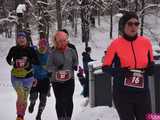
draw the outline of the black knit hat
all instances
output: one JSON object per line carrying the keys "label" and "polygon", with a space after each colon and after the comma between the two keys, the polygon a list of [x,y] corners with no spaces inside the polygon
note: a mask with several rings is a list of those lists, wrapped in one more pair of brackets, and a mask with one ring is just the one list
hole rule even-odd
{"label": "black knit hat", "polygon": [[69,34],[67,30],[66,29],[62,29],[58,31],[65,32],[69,37]]}
{"label": "black knit hat", "polygon": [[119,28],[120,32],[123,32],[125,24],[128,23],[126,22],[132,18],[134,18],[138,20],[138,17],[136,13],[134,12],[128,11],[130,12],[125,12],[121,18],[120,17],[119,24]]}

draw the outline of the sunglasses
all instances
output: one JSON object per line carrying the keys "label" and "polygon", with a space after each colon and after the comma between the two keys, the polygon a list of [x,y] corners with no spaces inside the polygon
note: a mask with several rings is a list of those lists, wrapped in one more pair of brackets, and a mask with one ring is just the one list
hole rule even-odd
{"label": "sunglasses", "polygon": [[132,25],[139,26],[140,23],[138,22],[128,22],[127,25],[130,26],[134,26]]}

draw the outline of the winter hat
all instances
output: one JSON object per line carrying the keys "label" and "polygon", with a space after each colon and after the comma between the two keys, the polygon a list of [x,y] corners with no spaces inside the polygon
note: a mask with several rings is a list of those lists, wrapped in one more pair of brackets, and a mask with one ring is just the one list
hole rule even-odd
{"label": "winter hat", "polygon": [[60,29],[62,30],[58,30],[64,32],[69,36],[69,34],[67,30],[65,29]]}
{"label": "winter hat", "polygon": [[28,36],[24,33],[26,32],[18,32],[17,35],[17,37],[24,36],[22,37],[26,37]]}
{"label": "winter hat", "polygon": [[134,18],[138,20],[138,17],[136,13],[134,12],[128,11],[130,12],[125,12],[121,18],[120,17],[119,23],[119,27],[121,28],[119,28],[122,33],[124,29],[124,27],[127,22],[128,21],[132,18]]}

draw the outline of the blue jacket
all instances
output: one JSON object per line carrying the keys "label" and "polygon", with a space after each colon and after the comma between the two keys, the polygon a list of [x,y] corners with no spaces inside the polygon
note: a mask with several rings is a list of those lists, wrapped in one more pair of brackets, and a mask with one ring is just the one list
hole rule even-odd
{"label": "blue jacket", "polygon": [[48,52],[44,53],[41,53],[37,50],[36,49],[38,57],[40,64],[41,65],[33,65],[34,77],[34,78],[38,80],[42,80],[46,78],[48,78],[48,72],[46,68],[48,57]]}

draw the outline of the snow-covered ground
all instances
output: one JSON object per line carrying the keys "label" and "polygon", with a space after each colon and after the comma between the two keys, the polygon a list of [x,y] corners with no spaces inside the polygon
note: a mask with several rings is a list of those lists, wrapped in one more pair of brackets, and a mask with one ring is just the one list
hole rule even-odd
{"label": "snow-covered ground", "polygon": [[[0,35],[0,79],[1,77],[0,84],[0,119],[3,120],[11,120],[16,118],[16,105],[15,107],[16,99],[16,94],[14,90],[11,85],[10,78],[10,73],[11,67],[6,63],[5,58],[8,52],[9,48],[15,44],[15,38],[7,39]],[[76,83],[74,95],[74,105],[73,116],[73,120],[119,120],[118,115],[115,109],[114,108],[110,108],[106,106],[91,108],[90,109],[89,105],[85,107],[83,104],[85,103],[85,99],[80,95],[82,89],[78,80],[76,76],[75,79],[76,77],[75,84]],[[97,60],[101,60],[102,55],[103,57],[104,51],[105,49],[109,39],[109,34],[107,33],[109,30],[109,26],[106,24],[101,23],[103,27],[99,28],[101,29],[96,28],[92,28],[91,35],[91,41],[88,45],[92,47],[92,55],[93,59]],[[47,104],[43,114],[42,117],[43,120],[57,120],[55,108],[55,100],[53,92],[51,92],[51,97],[48,98]],[[80,64],[82,64],[81,57],[81,53],[83,52],[85,45],[84,47],[84,43],[81,42],[81,35],[80,30],[82,29],[78,29],[78,37],[76,38],[72,37],[72,35],[70,37],[70,41],[76,45],[78,51]],[[35,109],[35,111],[31,114],[29,114],[26,110],[25,120],[34,120],[36,115],[38,104],[36,104]],[[33,37],[35,40],[37,39],[37,35],[35,33]],[[105,21],[106,23],[109,21]],[[72,33],[72,31],[68,31],[70,32]],[[34,40],[35,44],[36,44],[36,41],[35,42]],[[106,27],[103,26],[106,25]],[[108,29],[103,29],[106,28]]]}
{"label": "snow-covered ground", "polygon": [[[0,36],[1,49],[0,58],[0,74],[1,78],[0,83],[0,116],[1,120],[8,120],[15,119],[16,115],[15,106],[16,98],[16,94],[14,90],[11,85],[10,78],[10,71],[11,67],[7,64],[5,60],[6,54],[11,46],[14,44],[14,39],[7,39]],[[90,107],[84,107],[83,104],[85,101],[85,99],[81,96],[80,95],[81,89],[82,89],[76,77],[76,84],[74,96],[74,103],[73,120],[98,120],[96,119],[103,120],[118,120],[118,117],[116,111],[112,108],[104,107],[100,107],[91,109]],[[55,102],[53,91],[50,98],[49,96],[46,107],[42,117],[45,120],[57,120],[55,108],[54,106]],[[38,104],[36,106],[36,110],[32,113],[34,114],[29,114],[27,110],[26,112],[25,119],[28,120],[32,120],[35,118],[37,110]],[[81,54],[81,49],[83,48],[82,44],[79,44],[77,47]],[[93,53],[97,51],[94,48],[93,52],[94,51]]]}
{"label": "snow-covered ground", "polygon": [[[16,94],[14,90],[11,85],[10,78],[10,73],[11,67],[7,64],[5,60],[6,54],[7,54],[10,47],[14,45],[15,41],[15,38],[9,39],[7,39],[0,35],[0,87],[0,120],[11,120],[16,118],[16,110],[15,106],[16,98]],[[88,106],[84,107],[83,105],[85,101],[85,99],[81,96],[80,95],[82,89],[76,76],[75,78],[76,84],[75,88],[74,97],[74,105],[73,116],[73,120],[119,120],[118,114],[114,108],[110,108],[106,106],[91,108]],[[109,36],[109,18],[105,17],[103,17],[100,28],[96,23],[97,28],[91,28],[91,36],[90,40],[89,45],[92,49],[92,53],[91,54],[92,58],[100,62],[103,55],[107,45],[110,43]],[[51,97],[48,98],[47,104],[42,117],[43,120],[57,120],[55,108],[55,100],[53,92],[51,92]],[[69,31],[70,35],[70,39],[71,43],[75,44],[78,51],[79,57],[80,65],[82,64],[81,55],[85,47],[84,43],[81,42],[81,30],[79,26],[78,27],[78,36],[77,38],[73,37],[73,32],[70,27],[66,27]],[[36,115],[38,105],[37,103],[35,110],[32,115],[27,112],[29,111],[26,111],[25,120],[34,120]],[[113,37],[117,37],[118,33],[117,32],[118,27],[116,23],[117,23],[118,19],[116,16],[113,20],[114,20],[113,29]],[[37,34],[33,32],[32,36],[33,40],[37,40]],[[33,42],[36,44],[36,41]]]}

